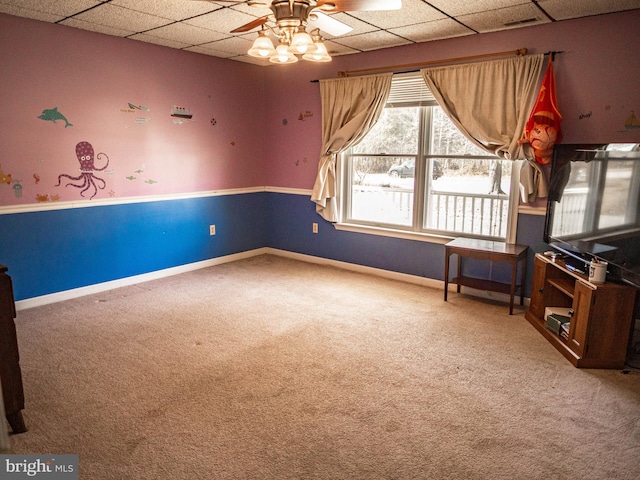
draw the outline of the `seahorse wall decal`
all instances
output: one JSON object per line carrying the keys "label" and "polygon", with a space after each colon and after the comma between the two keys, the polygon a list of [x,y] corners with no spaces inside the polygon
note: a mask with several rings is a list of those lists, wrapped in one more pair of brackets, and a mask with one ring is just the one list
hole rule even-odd
{"label": "seahorse wall decal", "polygon": [[65,116],[58,111],[57,106],[52,109],[44,109],[41,115],[36,118],[38,118],[47,121],[51,121],[55,123],[59,120],[63,120],[65,123],[65,128],[69,126],[74,126],[66,118]]}

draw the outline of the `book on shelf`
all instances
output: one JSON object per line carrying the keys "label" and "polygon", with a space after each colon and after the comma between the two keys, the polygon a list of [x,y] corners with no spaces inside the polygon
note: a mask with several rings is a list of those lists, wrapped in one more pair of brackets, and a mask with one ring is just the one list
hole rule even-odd
{"label": "book on shelf", "polygon": [[565,323],[561,324],[560,332],[560,336],[561,336],[566,340],[568,340],[570,325],[569,321]]}
{"label": "book on shelf", "polygon": [[547,316],[546,321],[546,327],[550,330],[559,335],[561,335],[562,329],[565,324],[568,332],[568,327],[570,323],[570,317],[565,315],[555,314],[557,313],[552,313]]}

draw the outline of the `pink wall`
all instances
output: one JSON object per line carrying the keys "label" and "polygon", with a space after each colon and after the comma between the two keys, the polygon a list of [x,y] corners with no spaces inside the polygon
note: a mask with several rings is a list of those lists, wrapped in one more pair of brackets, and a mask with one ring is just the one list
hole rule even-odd
{"label": "pink wall", "polygon": [[[76,177],[80,175],[76,144],[89,141],[97,154],[102,152],[108,156],[109,163],[105,170],[92,172],[96,186],[106,185],[93,198],[101,198],[180,193],[265,185],[263,161],[265,138],[262,127],[264,91],[255,74],[259,67],[143,43],[0,14],[0,55],[2,59],[0,100],[4,111],[0,140],[0,168],[6,181],[11,174],[11,184],[0,183],[0,205],[30,204],[39,201],[82,201],[81,188],[64,185],[70,181],[63,176],[61,186],[56,186],[60,174]],[[188,107],[193,115],[191,123],[176,124],[171,114],[174,105]],[[44,110],[55,108],[73,125],[68,127],[61,119],[56,123],[38,118]],[[93,161],[96,169],[104,168],[106,160],[102,157]],[[89,184],[84,199],[92,197],[94,188]],[[130,107],[129,103],[137,107],[145,106],[148,111]],[[82,184],[83,178],[72,183]]]}
{"label": "pink wall", "polygon": [[[269,168],[266,175],[268,185],[304,188],[313,188],[320,144],[321,115],[318,83],[309,83],[312,79],[337,77],[338,71],[407,64],[494,52],[509,51],[524,47],[531,53],[563,51],[554,61],[560,110],[563,115],[562,129],[565,143],[598,142],[640,142],[640,129],[629,130],[623,125],[633,110],[640,119],[640,57],[636,40],[640,18],[640,10],[559,22],[496,33],[474,35],[334,58],[332,62],[320,65],[296,64],[268,70],[270,94],[267,110],[268,137],[276,140],[267,154]],[[304,110],[310,110],[314,116],[300,123],[291,117]],[[281,118],[289,118],[289,125],[284,129],[280,123]],[[296,165],[296,160],[308,158],[307,163]]]}
{"label": "pink wall", "polygon": [[[0,181],[11,174],[12,184],[0,183],[0,205],[27,204],[54,198],[64,201],[82,200],[81,188],[56,186],[59,175],[80,176],[75,144],[85,141],[109,157],[109,167],[92,173],[107,184],[94,198],[180,193],[267,185],[278,187],[310,189],[314,183],[321,146],[321,110],[318,84],[310,80],[336,77],[338,71],[419,62],[528,47],[530,53],[565,51],[556,57],[555,67],[565,142],[640,141],[640,129],[627,130],[623,124],[632,111],[640,118],[640,62],[635,39],[640,18],[640,10],[575,20],[338,57],[328,64],[297,63],[285,66],[260,67],[0,14],[0,71],[3,124],[0,130]],[[176,125],[170,115],[173,105],[190,107],[194,122]],[[74,126],[37,119],[44,109],[57,108]],[[149,107],[149,111],[128,108],[128,104]],[[95,159],[95,168],[102,168],[105,162]],[[23,190],[13,189],[17,179]]]}

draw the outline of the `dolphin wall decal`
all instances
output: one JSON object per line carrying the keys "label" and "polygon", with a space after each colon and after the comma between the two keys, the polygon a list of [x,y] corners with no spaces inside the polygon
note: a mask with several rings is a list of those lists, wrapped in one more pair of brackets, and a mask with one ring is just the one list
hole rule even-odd
{"label": "dolphin wall decal", "polygon": [[55,123],[59,120],[63,120],[65,123],[65,128],[69,126],[73,126],[58,110],[56,106],[52,109],[45,109],[42,113],[38,118],[46,121],[51,121]]}

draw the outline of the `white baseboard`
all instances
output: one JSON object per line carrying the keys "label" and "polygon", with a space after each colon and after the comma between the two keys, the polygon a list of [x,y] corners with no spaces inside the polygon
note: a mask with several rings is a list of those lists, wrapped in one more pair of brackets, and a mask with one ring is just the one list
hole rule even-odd
{"label": "white baseboard", "polygon": [[207,260],[156,271],[92,285],[27,299],[15,302],[16,310],[22,310],[39,306],[49,304],[115,289],[183,273],[239,260],[259,255],[266,254],[266,248],[260,248],[254,250],[228,255]]}
{"label": "white baseboard", "polygon": [[[303,254],[270,248],[266,248],[265,253],[276,255],[316,264],[327,265],[348,270],[414,284],[443,290],[444,286],[444,281],[408,274],[400,273],[372,267],[365,266]],[[460,292],[464,294],[501,302],[507,304],[510,302],[510,296],[506,294],[479,290],[463,286]],[[455,292],[457,285],[449,283],[448,290]],[[524,301],[525,306],[529,304],[529,299],[525,297]],[[518,296],[514,301],[520,298]]]}
{"label": "white baseboard", "polygon": [[[257,249],[184,265],[120,279],[27,299],[15,302],[17,311],[49,304],[132,285],[213,266],[257,256],[265,254],[269,254],[321,265],[327,265],[347,270],[438,289],[443,289],[444,281],[429,278],[396,272],[298,253],[267,247]],[[509,303],[509,296],[505,294],[476,290],[471,288],[463,287],[463,293],[505,303]],[[449,284],[449,291],[455,291],[456,284]],[[524,303],[528,305],[527,298]]]}
{"label": "white baseboard", "polygon": [[443,288],[444,281],[413,275],[390,271],[378,268],[371,267],[335,260],[271,248],[267,248],[265,253],[281,256],[315,264],[326,265],[366,274],[374,275],[390,279],[436,288]]}

